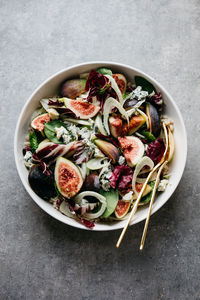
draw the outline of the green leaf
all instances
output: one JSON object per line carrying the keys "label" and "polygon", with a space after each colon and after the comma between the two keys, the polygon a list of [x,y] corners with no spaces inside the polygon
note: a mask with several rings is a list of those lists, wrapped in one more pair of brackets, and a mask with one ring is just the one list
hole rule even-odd
{"label": "green leaf", "polygon": [[143,203],[147,203],[150,202],[152,196],[153,190],[154,184],[155,186],[155,181],[151,181],[153,182],[147,183],[152,187],[152,191],[148,194],[145,196],[141,198],[141,202]]}
{"label": "green leaf", "polygon": [[129,92],[125,92],[123,95],[123,99],[125,99],[131,94]]}
{"label": "green leaf", "polygon": [[101,217],[103,218],[107,218],[108,217],[113,213],[117,205],[119,199],[119,195],[117,190],[111,189],[108,191],[101,190],[100,193],[102,195],[106,198],[107,204],[107,205],[106,209]]}
{"label": "green leaf", "polygon": [[149,81],[144,78],[140,76],[135,76],[135,80],[136,86],[141,86],[143,90],[148,92],[150,94],[154,91],[156,94],[157,92],[155,88]]}
{"label": "green leaf", "polygon": [[152,142],[156,140],[156,137],[151,133],[147,131],[143,130],[141,133],[147,140]]}
{"label": "green leaf", "polygon": [[35,152],[35,151],[38,147],[39,143],[38,145],[38,141],[35,131],[30,131],[29,134],[29,138],[30,146],[32,151]]}
{"label": "green leaf", "polygon": [[62,126],[67,129],[66,125],[60,120],[53,120],[45,124],[45,127],[44,132],[47,138],[54,143],[58,144],[62,144],[63,143],[62,140],[58,140],[55,130],[56,127],[59,128]]}
{"label": "green leaf", "polygon": [[110,69],[102,67],[103,68],[98,68],[96,71],[103,75],[108,75],[112,76],[112,71]]}

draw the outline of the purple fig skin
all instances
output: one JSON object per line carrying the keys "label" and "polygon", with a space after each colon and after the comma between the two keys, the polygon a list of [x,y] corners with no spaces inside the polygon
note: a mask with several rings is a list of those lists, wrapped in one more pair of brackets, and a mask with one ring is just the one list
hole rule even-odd
{"label": "purple fig skin", "polygon": [[136,104],[139,102],[135,99],[127,99],[124,104],[123,107],[126,108],[131,108]]}
{"label": "purple fig skin", "polygon": [[152,104],[148,103],[147,106],[146,111],[148,116],[150,120],[151,126],[150,126],[151,128],[151,132],[155,135],[153,136],[158,137],[160,133],[161,127],[160,122],[160,118],[159,114],[157,110]]}
{"label": "purple fig skin", "polygon": [[92,191],[99,192],[100,190],[100,186],[99,175],[98,177],[97,173],[92,173],[90,174],[89,174],[86,178],[84,182],[83,189],[87,191]]}
{"label": "purple fig skin", "polygon": [[111,159],[114,164],[117,163],[117,162],[119,158],[119,152],[117,147],[110,143],[106,141],[98,139],[97,140],[96,138],[95,143],[101,151]]}
{"label": "purple fig skin", "polygon": [[33,191],[40,197],[46,200],[48,200],[56,195],[56,193],[54,185],[54,178],[53,174],[49,175],[49,176],[44,174],[41,166],[40,165],[36,165],[31,168],[31,169],[28,177],[29,183]]}
{"label": "purple fig skin", "polygon": [[71,79],[73,80],[68,80],[62,84],[61,89],[61,95],[64,97],[71,98],[69,99],[74,99],[82,94],[85,90],[86,80],[82,79]]}

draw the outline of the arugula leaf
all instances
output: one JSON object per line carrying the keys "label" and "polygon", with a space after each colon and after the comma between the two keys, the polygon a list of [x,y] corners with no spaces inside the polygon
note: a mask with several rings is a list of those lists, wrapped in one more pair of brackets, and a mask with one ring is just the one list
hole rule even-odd
{"label": "arugula leaf", "polygon": [[135,76],[135,80],[136,86],[141,86],[142,88],[142,90],[146,91],[150,94],[154,91],[156,94],[157,92],[155,88],[149,81],[144,78],[140,76]]}
{"label": "arugula leaf", "polygon": [[38,141],[35,131],[30,131],[29,134],[29,139],[30,145],[32,152],[35,152],[36,148],[37,149],[39,144]]}
{"label": "arugula leaf", "polygon": [[47,138],[54,143],[58,144],[62,144],[63,143],[62,140],[58,140],[55,130],[56,127],[59,128],[62,126],[67,130],[68,130],[65,124],[60,120],[53,120],[45,124],[45,127],[44,132]]}
{"label": "arugula leaf", "polygon": [[143,203],[147,203],[150,202],[153,191],[153,188],[155,184],[155,181],[151,181],[153,182],[147,183],[152,187],[152,191],[148,194],[145,196],[141,198],[141,202]]}
{"label": "arugula leaf", "polygon": [[151,133],[147,131],[144,130],[140,133],[149,141],[155,141],[156,139],[156,137]]}
{"label": "arugula leaf", "polygon": [[111,189],[108,191],[101,190],[100,193],[102,195],[106,198],[107,204],[107,205],[106,209],[101,217],[103,218],[107,218],[108,217],[113,213],[117,205],[119,199],[119,195],[117,190]]}

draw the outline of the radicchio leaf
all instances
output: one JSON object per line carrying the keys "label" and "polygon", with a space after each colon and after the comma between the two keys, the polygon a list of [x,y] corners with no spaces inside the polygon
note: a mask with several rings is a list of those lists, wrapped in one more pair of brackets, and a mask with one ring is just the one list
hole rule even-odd
{"label": "radicchio leaf", "polygon": [[163,105],[164,101],[163,101],[161,93],[159,93],[154,95],[153,95],[149,97],[148,101],[152,104],[157,108],[159,112],[162,112],[163,108]]}
{"label": "radicchio leaf", "polygon": [[165,149],[165,147],[163,139],[159,138],[158,137],[155,141],[149,144],[146,152],[148,157],[150,157],[156,166],[157,163],[159,163],[163,156]]}
{"label": "radicchio leaf", "polygon": [[94,222],[89,221],[78,215],[78,213],[74,210],[73,203],[72,205],[73,200],[70,200],[66,201],[66,202],[71,212],[77,220],[81,222],[84,226],[91,229],[95,226]]}
{"label": "radicchio leaf", "polygon": [[58,99],[54,100],[52,99],[48,99],[48,105],[51,106],[62,107],[63,106],[63,102],[59,101]]}
{"label": "radicchio leaf", "polygon": [[89,156],[86,150],[85,149],[85,145],[81,142],[79,142],[76,148],[76,152],[73,156],[74,161],[76,164],[80,164],[88,161],[89,157]]}
{"label": "radicchio leaf", "polygon": [[93,102],[94,96],[96,99],[96,100],[101,102],[101,109],[105,101],[110,95],[112,88],[111,90],[110,84],[108,84],[109,81],[107,77],[98,72],[97,72],[94,70],[93,69],[90,73],[86,83],[85,91],[89,91],[89,93],[87,99],[88,102]]}
{"label": "radicchio leaf", "polygon": [[110,178],[109,177],[111,187],[115,189],[118,186],[119,189],[123,189],[128,187],[129,183],[132,181],[133,173],[132,169],[128,166],[123,165],[119,165],[115,167],[112,174]]}
{"label": "radicchio leaf", "polygon": [[28,147],[24,147],[22,151],[23,156],[25,156],[26,152],[28,151],[32,151],[31,147],[27,146]]}

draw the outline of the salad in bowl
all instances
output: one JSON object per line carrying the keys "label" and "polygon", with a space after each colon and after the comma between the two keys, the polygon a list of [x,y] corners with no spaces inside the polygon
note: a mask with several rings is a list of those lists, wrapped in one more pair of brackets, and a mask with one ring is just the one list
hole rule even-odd
{"label": "salad in bowl", "polygon": [[[23,153],[24,164],[28,170],[28,181],[31,188],[40,198],[51,203],[56,210],[65,215],[76,220],[88,228],[93,228],[95,223],[121,221],[127,218],[149,174],[162,159],[166,148],[166,142],[162,124],[167,127],[169,142],[167,153],[167,162],[170,163],[173,159],[175,146],[173,134],[174,128],[172,120],[163,114],[163,109],[165,105],[161,92],[149,81],[142,76],[137,75],[130,79],[121,73],[116,73],[113,69],[106,66],[88,71],[72,78],[63,81],[57,94],[40,99],[40,104],[29,121],[30,125],[24,142]],[[152,175],[142,194],[139,206],[145,206],[150,202],[157,175],[157,170]],[[162,170],[159,183],[156,188],[157,193],[164,193],[170,180],[168,164]]]}

